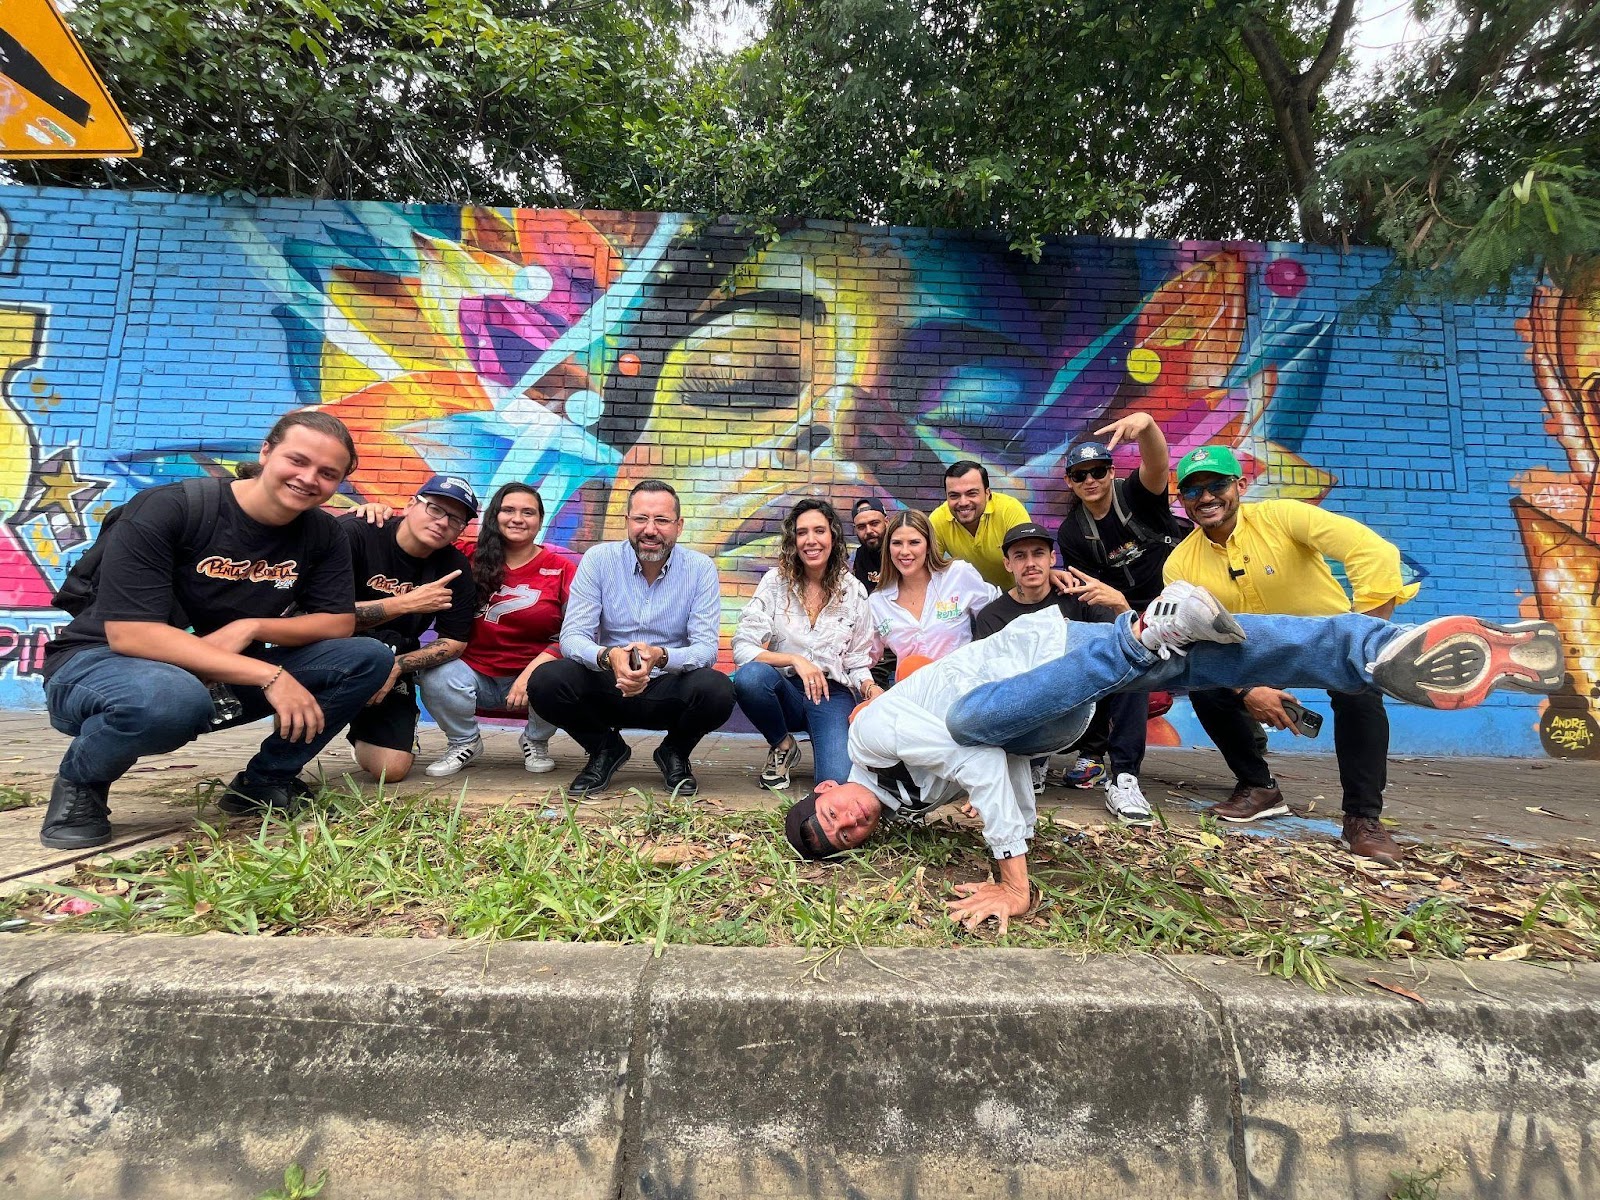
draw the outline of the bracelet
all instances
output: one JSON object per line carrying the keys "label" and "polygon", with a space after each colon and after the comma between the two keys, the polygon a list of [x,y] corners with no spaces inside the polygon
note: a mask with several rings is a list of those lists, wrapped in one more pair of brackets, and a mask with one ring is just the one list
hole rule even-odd
{"label": "bracelet", "polygon": [[271,686],[277,682],[280,677],[284,674],[285,667],[281,664],[272,678],[260,687],[264,694],[269,690]]}

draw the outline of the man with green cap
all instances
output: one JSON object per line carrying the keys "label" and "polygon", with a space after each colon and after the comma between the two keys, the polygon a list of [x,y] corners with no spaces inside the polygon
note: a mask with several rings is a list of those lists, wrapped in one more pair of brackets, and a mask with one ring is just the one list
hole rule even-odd
{"label": "man with green cap", "polygon": [[[1403,581],[1399,549],[1357,521],[1293,499],[1241,503],[1248,486],[1238,457],[1225,446],[1207,445],[1184,455],[1176,469],[1179,498],[1195,529],[1173,551],[1163,567],[1166,582],[1183,580],[1209,590],[1229,611],[1264,615],[1329,616],[1353,611],[1385,619],[1416,594],[1419,585]],[[1189,695],[1197,717],[1235,775],[1236,785],[1229,799],[1210,810],[1219,819],[1237,824],[1286,814],[1290,811],[1258,745],[1256,722],[1300,733],[1284,703],[1296,701],[1291,692],[1271,687],[1199,690]],[[1343,793],[1343,838],[1354,854],[1393,864],[1401,851],[1379,819],[1386,784],[1389,726],[1381,695],[1372,689],[1353,692],[1330,691],[1336,751]],[[1330,559],[1341,563],[1354,595],[1347,594],[1328,566]]]}

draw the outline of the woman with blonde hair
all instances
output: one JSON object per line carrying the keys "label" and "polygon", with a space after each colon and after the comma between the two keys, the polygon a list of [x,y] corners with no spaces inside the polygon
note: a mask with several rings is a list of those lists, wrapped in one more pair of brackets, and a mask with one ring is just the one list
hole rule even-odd
{"label": "woman with blonde hair", "polygon": [[938,659],[972,640],[971,616],[1000,595],[1002,591],[984,580],[972,564],[950,558],[938,548],[929,519],[919,511],[907,509],[890,516],[883,535],[880,584],[868,600],[873,620],[874,659],[887,647],[903,660],[911,656]]}

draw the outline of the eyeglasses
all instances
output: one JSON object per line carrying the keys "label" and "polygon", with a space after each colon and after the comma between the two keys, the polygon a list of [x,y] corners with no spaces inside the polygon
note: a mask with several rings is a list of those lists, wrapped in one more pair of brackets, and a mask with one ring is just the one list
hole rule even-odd
{"label": "eyeglasses", "polygon": [[430,500],[422,500],[422,506],[429,519],[446,521],[449,526],[458,529],[464,529],[471,518],[459,516]]}
{"label": "eyeglasses", "polygon": [[1180,495],[1184,500],[1197,501],[1208,494],[1219,498],[1238,481],[1233,476],[1206,483],[1181,486],[1178,490]]}
{"label": "eyeglasses", "polygon": [[1082,483],[1090,479],[1099,480],[1104,479],[1112,470],[1112,466],[1108,464],[1099,464],[1094,466],[1068,472],[1068,479],[1074,483]]}

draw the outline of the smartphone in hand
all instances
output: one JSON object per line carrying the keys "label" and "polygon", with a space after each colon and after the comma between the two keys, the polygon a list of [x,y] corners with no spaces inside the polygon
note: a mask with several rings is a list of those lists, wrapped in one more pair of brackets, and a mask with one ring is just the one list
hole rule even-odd
{"label": "smartphone in hand", "polygon": [[643,665],[643,657],[641,652],[637,646],[629,648],[629,665],[631,670],[636,671],[640,670]]}
{"label": "smartphone in hand", "polygon": [[1292,700],[1285,699],[1283,703],[1283,707],[1297,733],[1304,737],[1315,738],[1320,733],[1324,720],[1321,715]]}

